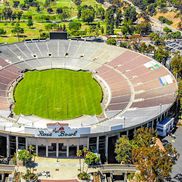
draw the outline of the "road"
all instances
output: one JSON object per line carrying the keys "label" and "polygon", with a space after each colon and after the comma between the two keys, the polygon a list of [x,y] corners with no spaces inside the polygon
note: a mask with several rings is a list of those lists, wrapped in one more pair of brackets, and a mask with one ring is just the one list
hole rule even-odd
{"label": "road", "polygon": [[[159,20],[150,16],[149,15],[149,19],[151,23],[152,29],[154,31],[163,31],[163,28],[166,27],[167,27],[173,31],[180,31],[182,34],[182,31],[179,30],[169,25],[161,23]],[[132,6],[134,6],[136,9],[137,13],[141,14],[142,12],[142,10],[141,10],[130,1],[128,0],[123,0]]]}
{"label": "road", "polygon": [[174,133],[176,137],[176,139],[175,140],[169,136],[166,137],[165,139],[167,139],[171,144],[172,142],[172,144],[180,154],[180,156],[176,163],[173,167],[173,168],[172,172],[171,177],[173,177],[178,174],[181,173],[182,173],[182,126],[178,127],[175,133]]}

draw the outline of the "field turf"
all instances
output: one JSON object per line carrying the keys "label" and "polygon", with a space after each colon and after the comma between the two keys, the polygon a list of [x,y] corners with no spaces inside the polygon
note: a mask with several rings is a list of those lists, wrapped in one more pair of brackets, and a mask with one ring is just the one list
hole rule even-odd
{"label": "field turf", "polygon": [[18,83],[14,91],[14,98],[15,102],[14,111],[17,115],[21,114],[26,115],[35,115],[40,117],[54,120],[69,119],[75,118],[84,115],[98,115],[102,113],[101,103],[102,99],[102,90],[100,86],[95,79],[92,78],[92,74],[88,72],[80,71],[76,71],[57,69],[51,69],[53,70],[35,71],[29,71],[24,74],[24,78]]}

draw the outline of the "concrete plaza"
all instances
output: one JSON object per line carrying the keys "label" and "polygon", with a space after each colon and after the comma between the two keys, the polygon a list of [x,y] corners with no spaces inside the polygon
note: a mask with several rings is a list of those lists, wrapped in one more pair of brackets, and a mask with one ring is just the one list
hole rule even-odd
{"label": "concrete plaza", "polygon": [[[36,173],[41,173],[44,171],[49,171],[50,173],[50,177],[42,176],[39,177],[39,179],[44,179],[64,180],[72,180],[77,179],[77,174],[78,176],[80,166],[79,163],[79,159],[62,159],[50,158],[46,158],[36,157],[35,160],[35,165],[33,169],[32,170]],[[26,168],[21,166],[20,166],[16,168],[18,169],[18,171],[22,172],[26,172]],[[85,165],[85,169],[87,169],[86,163]],[[88,172],[90,171],[88,168]],[[83,163],[83,160],[82,161]],[[93,169],[92,170],[93,172]]]}

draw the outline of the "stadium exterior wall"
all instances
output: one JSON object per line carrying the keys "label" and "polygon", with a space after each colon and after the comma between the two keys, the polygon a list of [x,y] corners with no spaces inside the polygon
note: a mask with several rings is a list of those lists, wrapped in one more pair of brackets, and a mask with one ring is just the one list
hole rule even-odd
{"label": "stadium exterior wall", "polygon": [[[108,83],[106,79],[109,79],[117,74],[127,86],[126,91],[131,92],[130,95],[129,100],[127,100],[127,106],[120,108],[116,115],[110,117],[109,112],[100,123],[99,117],[96,124],[93,116],[93,121],[90,125],[90,130],[81,132],[77,135],[70,136],[66,135],[62,136],[57,134],[49,136],[43,134],[42,136],[35,132],[46,128],[39,125],[33,128],[34,124],[33,122],[26,125],[26,121],[20,124],[17,119],[13,120],[8,116],[7,121],[2,117],[2,123],[0,127],[0,140],[1,146],[0,151],[0,155],[9,157],[14,155],[14,153],[21,149],[28,149],[29,144],[35,146],[35,152],[38,156],[53,157],[76,157],[76,150],[86,147],[95,152],[100,153],[103,161],[107,159],[112,162],[114,154],[114,148],[117,138],[123,135],[126,135],[130,138],[132,138],[134,131],[140,127],[145,127],[156,128],[156,124],[171,113],[169,111],[172,107],[176,99],[177,83],[173,75],[166,68],[156,61],[144,55],[125,49],[100,43],[81,42],[72,40],[46,40],[42,41],[34,41],[0,46],[0,62],[2,65],[0,68],[0,74],[5,71],[5,75],[1,75],[3,79],[8,80],[3,76],[7,76],[6,69],[9,76],[13,77],[13,82],[18,80],[13,75],[13,71],[16,71],[18,67],[21,71],[21,73],[27,69],[51,69],[55,68],[72,69],[73,64],[77,65],[74,69],[78,70],[82,68],[95,73],[99,76],[99,68],[106,69],[115,72],[107,77],[101,77]],[[153,77],[149,81],[158,80],[155,88],[142,88],[133,93],[134,84],[136,86],[140,86],[140,81],[136,81],[131,87],[128,77],[131,79],[129,80],[136,79],[138,75],[147,79],[142,82],[148,83],[148,76],[150,72]],[[125,122],[125,117],[126,110],[132,111],[137,108],[136,105],[130,108],[131,104],[142,101],[142,99],[149,101],[154,98],[155,105],[153,105],[149,102],[145,108],[139,107],[139,113],[132,113],[130,122],[128,117]],[[166,75],[171,78],[172,83],[166,83],[171,87],[167,87],[166,84],[160,84],[161,78]],[[13,102],[8,94],[13,90],[9,88],[5,94],[5,101],[7,98]],[[143,98],[144,92],[139,92],[145,90],[149,92],[150,97]],[[169,101],[162,103],[158,98],[162,97],[164,100],[170,97]],[[78,130],[83,129],[82,122],[77,126]],[[151,64],[156,66],[155,69],[151,70],[150,69]],[[105,132],[101,129],[106,125],[108,126]],[[132,99],[137,94],[142,96],[136,98],[136,100]],[[154,106],[155,108],[151,115],[150,108]],[[158,91],[156,95],[153,95],[153,89]],[[111,101],[109,95],[105,102],[107,107],[107,100]],[[138,60],[140,64],[136,66],[134,63]],[[138,114],[138,120],[132,120]],[[113,109],[108,110],[106,108],[104,112],[111,111]],[[150,64],[149,69],[145,64]],[[123,65],[123,70],[119,71],[119,70]],[[117,123],[113,121],[117,117]],[[88,68],[91,63],[93,67]],[[141,75],[139,74],[144,71],[146,72]],[[162,93],[161,89],[167,91]],[[77,51],[75,52],[75,47],[77,47]],[[31,47],[34,51],[30,51]],[[130,66],[127,68],[128,62]],[[103,125],[99,125],[102,121]],[[11,83],[11,88],[14,87]],[[112,90],[116,89],[114,86]],[[108,89],[104,89],[106,92]],[[62,128],[64,131],[65,127]],[[8,86],[10,85],[8,81]]]}
{"label": "stadium exterior wall", "polygon": [[[3,156],[9,157],[13,156],[13,154],[19,150],[23,149],[27,149],[31,145],[35,147],[35,152],[38,156],[47,157],[54,157],[58,158],[65,157],[76,157],[76,150],[86,147],[95,152],[100,153],[103,160],[109,159],[110,157],[109,153],[112,153],[114,156],[114,150],[110,149],[109,145],[115,145],[117,139],[122,135],[126,135],[130,138],[132,138],[135,130],[142,127],[156,128],[156,123],[168,116],[170,108],[157,117],[152,120],[144,122],[144,123],[127,128],[124,128],[121,130],[109,132],[102,132],[95,134],[88,135],[77,137],[54,138],[38,137],[28,134],[24,134],[12,132],[6,132],[2,130],[0,132],[0,139],[3,140],[6,147],[0,151],[0,155],[5,155]],[[113,136],[114,140],[110,140]]]}

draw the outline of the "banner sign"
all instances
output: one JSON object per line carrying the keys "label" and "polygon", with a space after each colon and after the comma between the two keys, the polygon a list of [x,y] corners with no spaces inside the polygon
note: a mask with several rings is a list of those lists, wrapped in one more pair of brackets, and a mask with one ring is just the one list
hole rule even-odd
{"label": "banner sign", "polygon": [[35,137],[50,138],[59,138],[80,137],[82,135],[87,135],[91,133],[91,127],[70,128],[69,124],[61,123],[50,123],[48,124],[47,124],[46,128],[41,128],[29,127],[25,127],[25,133],[33,134]]}
{"label": "banner sign", "polygon": [[45,129],[38,129],[38,131],[37,136],[42,137],[74,137],[79,136],[79,134],[78,129],[73,129],[68,126],[68,124],[56,123],[52,123],[54,124],[47,124],[47,128]]}

